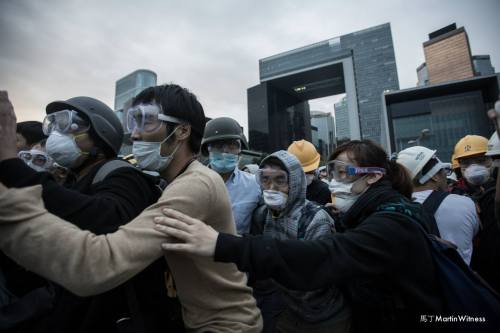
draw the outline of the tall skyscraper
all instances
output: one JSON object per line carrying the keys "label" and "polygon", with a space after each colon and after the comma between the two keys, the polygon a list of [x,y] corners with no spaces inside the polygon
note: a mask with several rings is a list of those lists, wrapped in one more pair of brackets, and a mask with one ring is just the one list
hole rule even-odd
{"label": "tall skyscraper", "polygon": [[425,57],[429,83],[434,84],[470,78],[474,76],[474,69],[468,36],[463,26],[457,29],[454,23],[429,34],[429,40],[423,43]]}
{"label": "tall skyscraper", "polygon": [[335,122],[330,112],[315,111],[311,111],[311,128],[314,128],[312,136],[312,142],[316,147],[323,159],[327,159],[332,152],[334,148],[335,144]]}
{"label": "tall skyscraper", "polygon": [[351,139],[351,134],[350,130],[348,110],[346,97],[343,97],[339,102],[334,104],[335,115],[336,135],[337,140]]}
{"label": "tall skyscraper", "polygon": [[[256,150],[270,152],[286,148],[294,138],[301,136],[306,139],[311,136],[311,128],[299,122],[302,119],[309,119],[306,108],[300,106],[309,100],[345,93],[351,138],[356,139],[363,138],[381,142],[382,125],[381,121],[382,109],[381,97],[384,90],[398,90],[399,86],[390,24],[386,23],[281,53],[259,60],[260,84],[247,89],[249,134],[250,146]],[[293,109],[294,117],[290,118],[289,112]]]}
{"label": "tall skyscraper", "polygon": [[116,81],[115,88],[115,111],[122,110],[125,104],[136,96],[139,92],[148,87],[155,86],[157,81],[157,74],[150,70],[140,69],[135,71]]}

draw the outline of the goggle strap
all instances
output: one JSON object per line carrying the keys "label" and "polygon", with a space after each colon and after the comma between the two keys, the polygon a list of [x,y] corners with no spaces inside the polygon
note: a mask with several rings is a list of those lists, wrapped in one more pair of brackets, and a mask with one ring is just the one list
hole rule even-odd
{"label": "goggle strap", "polygon": [[163,114],[158,114],[158,119],[163,121],[175,123],[180,124],[184,123],[186,121],[184,121],[179,118],[178,118],[171,116]]}
{"label": "goggle strap", "polygon": [[419,180],[420,185],[421,184],[424,184],[431,178],[441,170],[450,168],[451,170],[451,164],[449,163],[445,163],[441,162],[438,160],[439,162],[430,169],[426,174],[421,176]]}
{"label": "goggle strap", "polygon": [[347,173],[350,177],[351,176],[358,174],[369,174],[373,173],[386,174],[386,170],[384,168],[376,167],[353,167],[351,166],[347,168]]}

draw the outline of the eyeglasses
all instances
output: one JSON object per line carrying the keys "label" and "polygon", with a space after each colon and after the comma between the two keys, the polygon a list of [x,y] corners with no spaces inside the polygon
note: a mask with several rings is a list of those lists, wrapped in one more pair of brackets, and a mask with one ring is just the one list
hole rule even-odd
{"label": "eyeglasses", "polygon": [[141,104],[131,108],[127,111],[126,118],[126,123],[128,132],[131,133],[135,131],[142,132],[150,133],[155,131],[160,128],[163,122],[170,122],[174,123],[179,124],[185,123],[186,122],[178,118],[166,115],[163,113],[161,107],[157,104]]}
{"label": "eyeglasses", "polygon": [[263,189],[267,189],[271,188],[273,184],[279,188],[284,188],[288,186],[288,175],[286,171],[282,170],[278,170],[269,168],[259,169],[256,174],[256,179],[258,183]]}
{"label": "eyeglasses", "polygon": [[470,157],[464,158],[459,160],[459,163],[460,167],[466,168],[471,165],[474,164],[484,164],[488,162],[492,158],[489,156],[481,155],[479,156]]}
{"label": "eyeglasses", "polygon": [[241,148],[241,143],[240,141],[236,139],[231,139],[233,140],[223,140],[212,142],[208,144],[207,148],[209,152],[226,152],[238,154],[240,152]]}
{"label": "eyeglasses", "polygon": [[78,115],[78,112],[73,110],[62,110],[52,113],[48,114],[44,119],[43,124],[43,130],[44,134],[49,135],[54,131],[56,131],[65,134],[73,133],[77,133],[87,131],[90,127],[89,122],[85,119]]}
{"label": "eyeglasses", "polygon": [[32,164],[43,168],[47,168],[53,165],[53,160],[44,152],[37,150],[31,150],[29,151],[21,151],[18,153],[18,157],[28,164],[28,163],[32,163]]}
{"label": "eyeglasses", "polygon": [[384,168],[376,167],[360,167],[354,166],[342,161],[338,160],[333,160],[327,163],[327,173],[329,180],[335,179],[336,181],[343,182],[348,182],[353,181],[356,175],[365,174],[377,173],[378,174],[385,174],[386,170]]}

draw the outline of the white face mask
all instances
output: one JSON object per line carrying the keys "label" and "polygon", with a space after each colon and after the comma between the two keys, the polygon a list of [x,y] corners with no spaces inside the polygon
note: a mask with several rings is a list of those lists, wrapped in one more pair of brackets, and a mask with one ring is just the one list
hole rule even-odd
{"label": "white face mask", "polygon": [[133,141],[132,153],[137,161],[139,168],[144,170],[155,171],[159,172],[166,169],[173,159],[174,155],[180,146],[180,142],[171,154],[167,156],[161,156],[161,145],[169,139],[175,132],[177,128],[177,126],[163,141],[159,142]]}
{"label": "white face mask", "polygon": [[307,186],[309,186],[311,184],[315,177],[313,174],[307,174],[305,175],[306,179]]}
{"label": "white face mask", "polygon": [[478,186],[482,185],[487,182],[490,177],[490,169],[482,165],[476,164],[472,164],[466,168],[464,172],[464,176],[468,183],[472,185]]}
{"label": "white face mask", "polygon": [[363,177],[355,181],[348,183],[339,182],[334,179],[332,179],[329,185],[329,189],[332,195],[332,203],[336,208],[342,212],[347,212],[350,208],[362,194],[364,192],[357,194],[352,193],[352,188],[357,181],[363,179]]}
{"label": "white face mask", "polygon": [[283,210],[286,206],[288,195],[284,193],[279,191],[269,190],[264,190],[263,193],[263,198],[265,203],[270,209],[274,210],[279,211]]}
{"label": "white face mask", "polygon": [[59,165],[69,169],[77,167],[84,161],[82,159],[78,164],[77,162],[78,158],[83,154],[88,154],[81,151],[81,150],[77,145],[75,141],[75,137],[71,135],[62,134],[54,130],[49,136],[46,142],[46,151],[49,156]]}

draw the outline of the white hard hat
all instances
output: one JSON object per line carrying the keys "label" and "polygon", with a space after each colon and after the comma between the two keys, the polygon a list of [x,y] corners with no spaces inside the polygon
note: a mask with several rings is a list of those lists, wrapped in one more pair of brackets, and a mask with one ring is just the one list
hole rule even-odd
{"label": "white hard hat", "polygon": [[412,180],[419,176],[424,166],[435,156],[436,150],[431,150],[425,147],[421,146],[415,146],[405,149],[398,153],[397,158],[397,163],[402,165],[409,170]]}
{"label": "white hard hat", "polygon": [[491,156],[500,155],[500,142],[498,136],[496,132],[494,132],[491,136],[488,142],[487,151],[485,154],[487,156]]}

